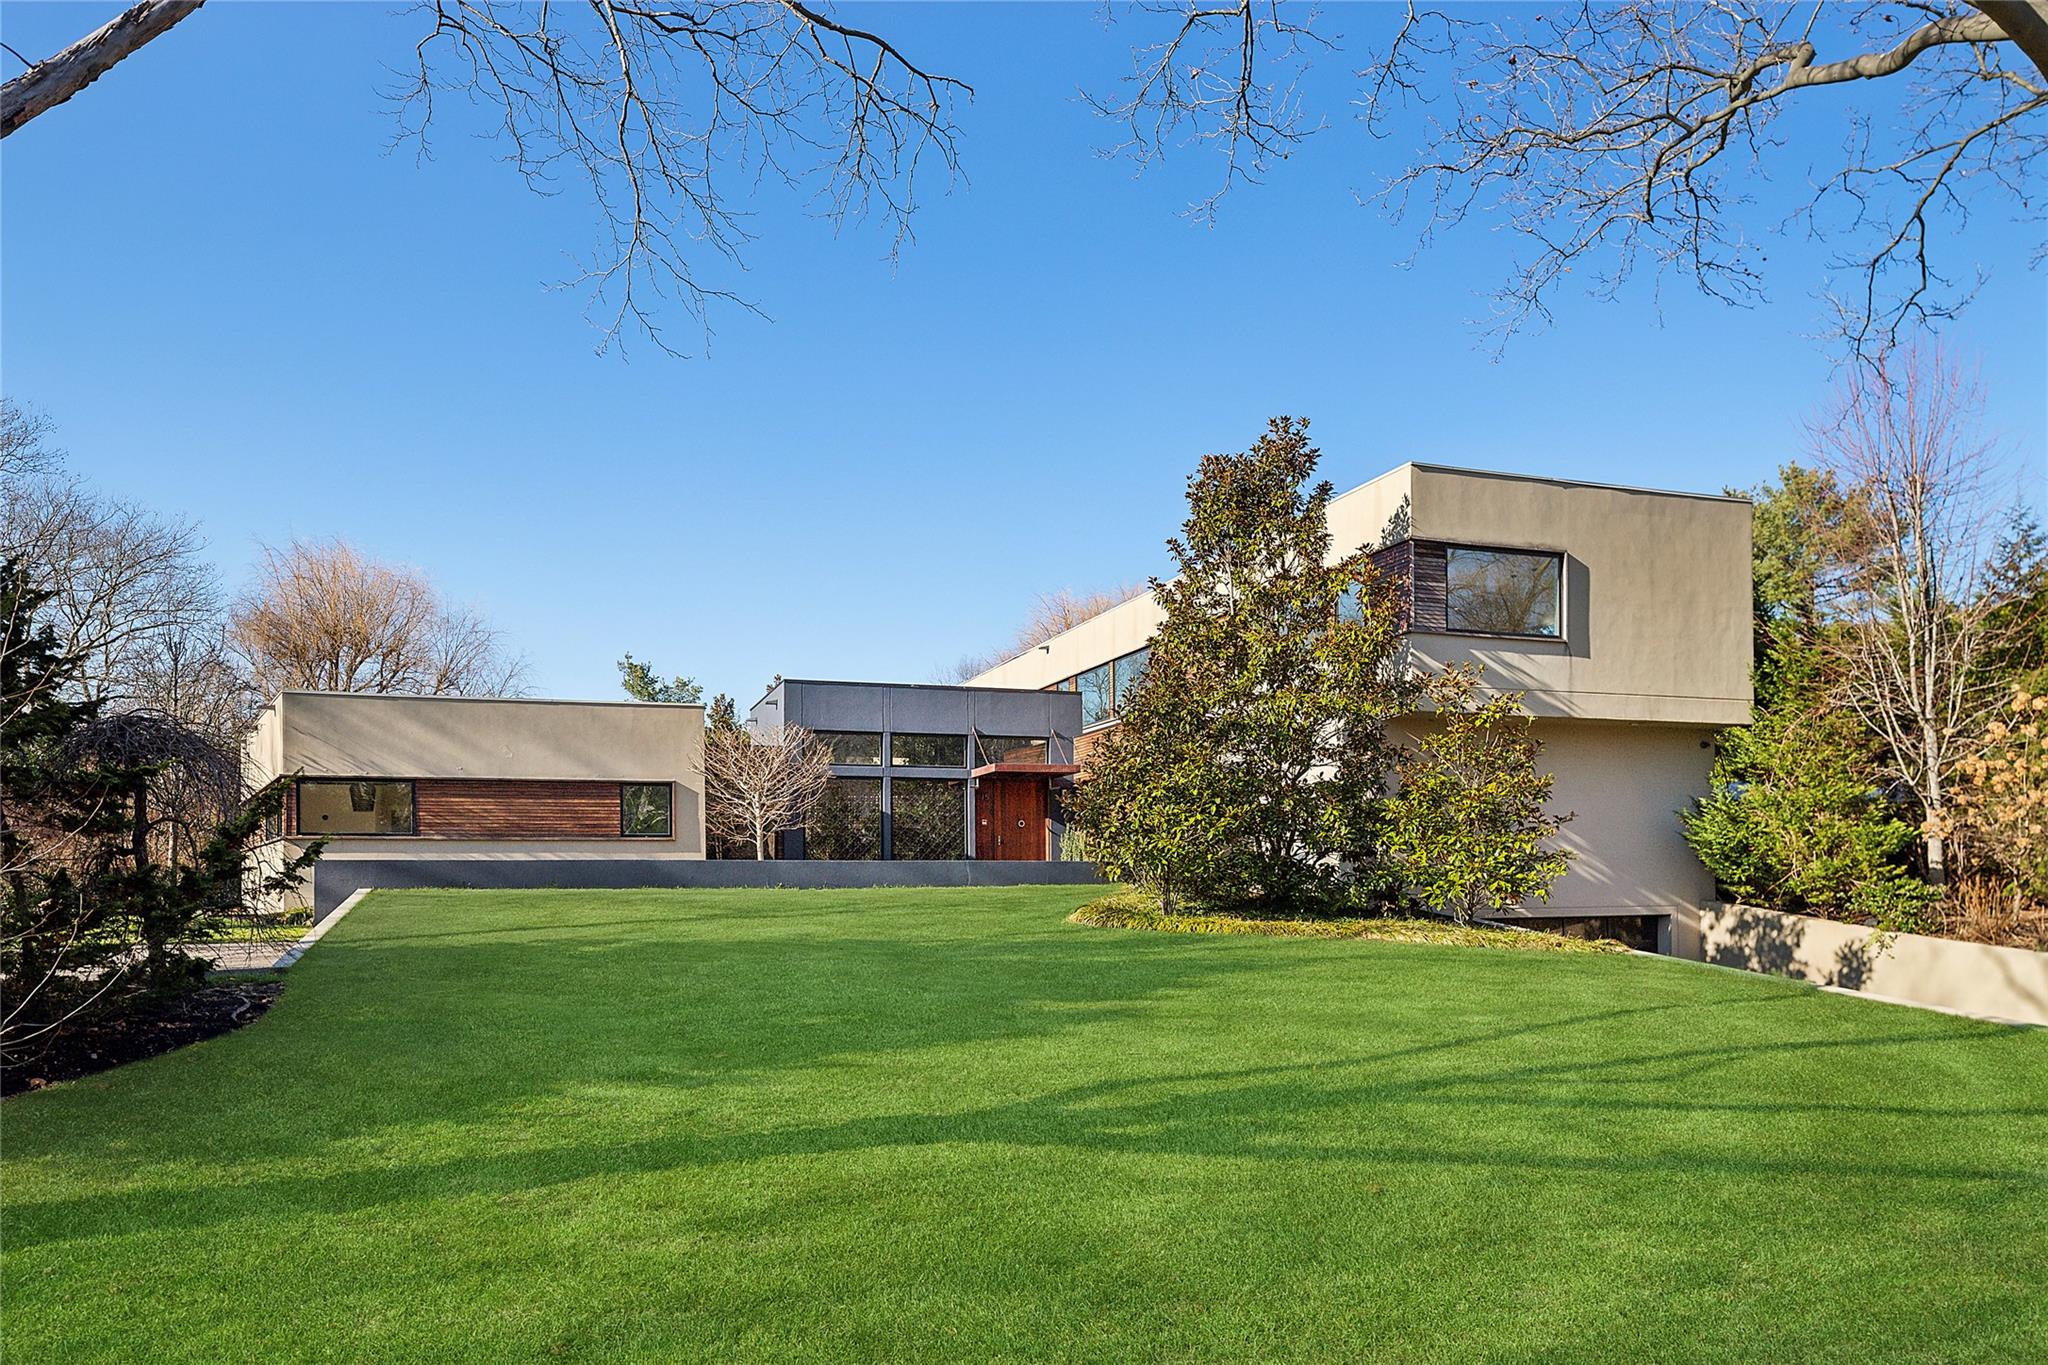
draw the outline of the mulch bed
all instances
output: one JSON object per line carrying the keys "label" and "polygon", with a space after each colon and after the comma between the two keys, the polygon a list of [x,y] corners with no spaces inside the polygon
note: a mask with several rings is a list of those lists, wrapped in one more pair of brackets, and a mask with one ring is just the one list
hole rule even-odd
{"label": "mulch bed", "polygon": [[87,1076],[227,1033],[260,1017],[282,993],[283,982],[216,982],[176,998],[145,1004],[119,1015],[74,1021],[51,1032],[36,1056],[0,1071],[0,1096],[9,1097],[54,1083]]}

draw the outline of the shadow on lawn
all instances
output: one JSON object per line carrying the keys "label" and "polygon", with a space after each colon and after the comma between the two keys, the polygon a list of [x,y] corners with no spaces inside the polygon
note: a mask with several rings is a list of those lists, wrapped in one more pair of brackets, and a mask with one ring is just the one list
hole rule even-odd
{"label": "shadow on lawn", "polygon": [[[1558,1029],[1597,1025],[1670,1007],[1654,1006],[1594,1012],[1346,1059],[1089,1081],[1014,1100],[941,1113],[907,1111],[717,1135],[673,1132],[621,1142],[589,1142],[524,1151],[472,1151],[459,1157],[309,1177],[297,1174],[235,1183],[231,1190],[141,1190],[40,1203],[15,1203],[8,1238],[14,1249],[78,1239],[218,1226],[245,1217],[331,1216],[460,1197],[510,1197],[579,1181],[709,1169],[731,1164],[947,1145],[1055,1148],[1112,1155],[1340,1162],[1351,1168],[1413,1166],[1657,1179],[1714,1175],[1745,1181],[1818,1177],[1831,1180],[2037,1185],[2041,1169],[1980,1164],[1861,1159],[1849,1168],[1830,1154],[1810,1158],[1706,1140],[1685,1147],[1633,1142],[1586,1154],[1503,1140],[1511,1124],[1488,1124],[1492,1145],[1384,1140],[1365,1119],[1406,1106],[1614,1110],[1906,1118],[1948,1125],[2048,1118],[2048,1106],[1927,1107],[1788,1101],[1732,1103],[1659,1097],[1528,1094],[1519,1087],[1575,1080],[1667,1081],[1696,1075],[1696,1062],[1732,1049],[1646,1049],[1595,1061],[1537,1062],[1458,1073],[1386,1074],[1402,1061]],[[1911,1045],[1944,1039],[1939,1035],[1903,1034],[1859,1039],[1817,1039],[1734,1046],[1736,1057]],[[1961,1150],[1970,1128],[1930,1134],[1924,1150]],[[831,1200],[774,1214],[785,1221],[830,1216]]]}
{"label": "shadow on lawn", "polygon": [[[468,1195],[509,1196],[583,1180],[942,1144],[1636,1176],[1814,1177],[1964,1182],[2039,1181],[2041,1172],[1962,1162],[1803,1157],[1695,1131],[1686,1145],[1629,1138],[1588,1155],[1560,1149],[1556,1111],[1842,1116],[1847,1132],[1872,1117],[1926,1123],[1925,1151],[1970,1153],[1968,1124],[2048,1119],[2048,1108],[1845,1103],[1789,1096],[1799,1081],[1756,1069],[1772,1094],[1752,1101],[1691,1097],[1684,1088],[1707,1071],[1763,1061],[1892,1049],[1884,1065],[1910,1075],[1916,1047],[2005,1034],[1963,1021],[1929,1021],[1920,1031],[1792,1039],[1743,1037],[1777,1006],[1812,1000],[1800,989],[1752,982],[1733,995],[1717,975],[1650,976],[1631,958],[1545,962],[1558,994],[1532,989],[1524,960],[1432,949],[1102,938],[1046,925],[1039,915],[922,924],[912,915],[884,926],[825,900],[792,911],[687,916],[743,929],[619,941],[642,912],[539,922],[483,915],[456,933],[379,919],[322,943],[261,1029],[78,1103],[107,1106],[103,1122],[68,1125],[60,1147],[37,1121],[10,1123],[10,1157],[196,1167],[194,1188],[144,1186],[40,1203],[17,1187],[9,1201],[9,1248],[268,1218],[340,1214]],[[1262,1009],[1326,970],[1378,1010],[1371,1025],[1418,1041],[1316,1061],[1175,1070],[1154,1009],[1176,995],[1225,990],[1196,1017],[1266,1027]],[[1028,1049],[1002,1075],[1035,1091],[957,1107],[911,1100],[919,1089],[975,1098],[927,1069],[892,1073],[892,1056],[962,1045]],[[895,1089],[852,1102],[894,1111],[809,1123],[784,1092],[765,1103],[747,1087],[781,1084],[786,1073],[834,1088],[835,1103],[875,1078]],[[1416,1105],[1498,1113],[1468,1120],[1486,1141],[1428,1142],[1378,1118]],[[359,1167],[334,1173],[251,1169],[352,1140],[367,1142]],[[1162,1074],[1059,1081],[1112,1066],[1100,1050],[1147,1037]],[[410,1142],[426,1127],[449,1130],[460,1154],[408,1161],[375,1154],[384,1137]],[[1586,982],[1602,992],[1627,977],[1640,1003],[1585,1010]],[[551,1124],[578,1137],[572,1144],[518,1151],[519,1131]],[[1078,1028],[1097,1030],[1089,1045],[1047,1061],[1029,1051]],[[550,1101],[595,1096],[588,1123],[544,1110]],[[1357,1031],[1327,1016],[1296,1050]],[[650,1109],[612,1108],[611,1093],[658,1099]],[[1473,1010],[1517,1016],[1474,1028]],[[270,1121],[241,1123],[237,1104]]]}

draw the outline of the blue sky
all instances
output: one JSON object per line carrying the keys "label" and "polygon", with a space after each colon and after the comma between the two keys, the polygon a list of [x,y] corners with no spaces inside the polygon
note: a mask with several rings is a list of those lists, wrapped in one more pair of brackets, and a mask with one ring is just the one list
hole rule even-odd
{"label": "blue sky", "polygon": [[[0,164],[0,358],[7,394],[48,411],[76,468],[110,490],[199,521],[230,584],[244,580],[260,542],[342,534],[377,555],[416,564],[502,628],[544,695],[613,697],[622,650],[750,701],[771,674],[927,680],[940,665],[1003,639],[1040,589],[1097,586],[1161,571],[1187,473],[1204,451],[1243,448],[1274,412],[1312,416],[1329,478],[1346,488],[1406,459],[1700,490],[1752,483],[1801,450],[1800,426],[1830,379],[1815,294],[1828,248],[1793,236],[1773,244],[1771,303],[1741,312],[1646,278],[1615,304],[1563,296],[1555,325],[1495,355],[1470,324],[1513,256],[1503,236],[1469,225],[1414,261],[1412,232],[1356,204],[1403,148],[1373,142],[1347,120],[1348,74],[1390,15],[1364,6],[1333,11],[1346,50],[1323,62],[1308,91],[1332,126],[1205,228],[1178,213],[1213,184],[1209,154],[1186,151],[1146,177],[1094,153],[1111,135],[1074,96],[1123,69],[1129,35],[1102,28],[1094,5],[862,7],[861,18],[978,90],[962,117],[967,182],[925,203],[914,243],[892,270],[881,229],[835,231],[768,195],[738,285],[773,321],[722,311],[708,357],[597,356],[580,295],[550,289],[595,234],[580,200],[532,196],[486,143],[448,131],[430,161],[387,151],[395,127],[380,97],[419,23],[380,5],[212,5],[68,104],[7,140]],[[1947,336],[1980,358],[1997,431],[2038,499],[2048,448],[2048,313],[2034,227],[1983,212],[1946,250],[1989,273],[1989,287]],[[0,37],[33,56],[55,50],[116,8],[7,3]],[[1795,149],[1748,221],[1767,230],[1801,189],[1811,158]],[[1816,102],[1792,129],[1832,153],[1846,104]]]}

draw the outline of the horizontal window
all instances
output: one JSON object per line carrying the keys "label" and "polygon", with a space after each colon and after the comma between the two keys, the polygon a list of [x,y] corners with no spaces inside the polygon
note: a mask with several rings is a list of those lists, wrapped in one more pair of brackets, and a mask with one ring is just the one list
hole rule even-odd
{"label": "horizontal window", "polygon": [[1048,762],[1048,740],[1042,737],[1002,736],[977,735],[977,765],[1006,764],[1044,764]]}
{"label": "horizontal window", "polygon": [[815,737],[830,749],[833,763],[852,766],[880,766],[882,762],[882,735],[878,732],[852,732],[818,731]]}
{"label": "horizontal window", "polygon": [[308,836],[405,836],[415,834],[414,787],[410,781],[336,780],[308,780],[298,783],[297,826],[300,834]]}
{"label": "horizontal window", "polygon": [[1446,546],[1445,622],[1448,630],[1475,633],[1557,637],[1561,632],[1561,557],[1555,554],[1476,549]]}
{"label": "horizontal window", "polygon": [[667,783],[628,783],[621,786],[621,833],[623,837],[647,837],[666,838],[672,835],[672,785]]}
{"label": "horizontal window", "polygon": [[966,768],[967,737],[962,735],[909,734],[896,733],[890,736],[890,766]]}

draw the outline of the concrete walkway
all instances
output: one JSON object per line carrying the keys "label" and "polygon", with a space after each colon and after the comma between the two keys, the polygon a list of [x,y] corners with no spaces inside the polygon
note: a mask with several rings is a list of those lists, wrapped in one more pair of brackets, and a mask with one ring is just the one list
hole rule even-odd
{"label": "concrete walkway", "polygon": [[216,971],[261,971],[273,969],[287,952],[298,946],[296,942],[253,943],[244,941],[185,945],[186,951],[210,959]]}

